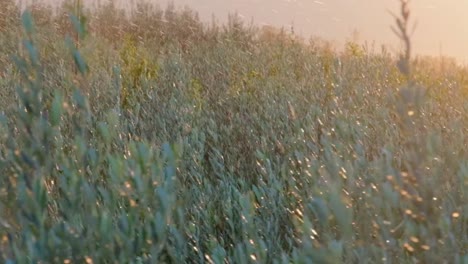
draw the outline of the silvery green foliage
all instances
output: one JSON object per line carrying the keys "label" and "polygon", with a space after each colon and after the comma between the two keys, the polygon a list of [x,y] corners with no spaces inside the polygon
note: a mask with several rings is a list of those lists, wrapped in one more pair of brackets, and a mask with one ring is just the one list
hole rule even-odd
{"label": "silvery green foliage", "polygon": [[[200,39],[179,25],[197,24],[190,13],[170,10],[170,25],[157,20],[137,30],[147,33],[138,48],[158,66],[157,78],[151,79],[141,76],[139,106],[127,112],[118,111],[122,75],[126,74],[119,65],[120,46],[102,26],[103,35],[93,35],[92,27],[77,46],[76,39],[55,33],[50,25],[35,25],[29,12],[23,15],[22,53],[16,53],[6,79],[0,79],[2,97],[0,123],[0,256],[2,263],[298,263],[393,263],[434,262],[466,263],[466,185],[468,172],[466,94],[462,76],[467,73],[457,66],[440,72],[431,69],[436,64],[427,62],[411,67],[412,83],[395,67],[395,59],[390,53],[371,53],[364,48],[359,52],[340,54],[317,42],[305,44],[283,33],[267,36],[234,21],[222,30],[214,25],[204,28]],[[122,19],[121,29],[131,34],[135,29]],[[174,39],[163,39],[170,34]]]}

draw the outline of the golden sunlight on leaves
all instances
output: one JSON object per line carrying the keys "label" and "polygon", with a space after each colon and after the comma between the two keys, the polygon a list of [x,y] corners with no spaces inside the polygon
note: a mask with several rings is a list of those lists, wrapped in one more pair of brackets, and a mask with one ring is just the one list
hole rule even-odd
{"label": "golden sunlight on leaves", "polygon": [[93,259],[90,257],[86,256],[85,259],[86,264],[94,264]]}
{"label": "golden sunlight on leaves", "polygon": [[[165,9],[145,1],[109,1],[84,11],[79,3],[92,0],[67,0],[68,6],[42,9],[39,23],[33,23],[38,13],[17,10],[6,14],[11,21],[0,37],[0,180],[0,263],[191,263],[269,263],[276,259],[283,263],[357,263],[361,262],[442,263],[465,254],[465,185],[468,173],[466,145],[467,111],[468,68],[441,58],[422,58],[409,56],[421,52],[410,37],[411,28],[406,28],[405,18],[419,19],[419,13],[404,0],[315,1],[311,0],[206,0],[210,12],[239,2],[253,10],[254,2],[282,3],[278,16],[287,16],[291,5],[298,9],[294,16],[307,16],[310,20],[336,17],[330,25],[309,23],[311,31],[349,30],[350,17],[377,28],[379,34],[394,39],[389,24],[396,21],[406,44],[404,77],[398,69],[398,48],[382,47],[378,44],[361,45],[357,36],[343,45],[317,37],[306,40],[295,25],[281,29],[271,25],[266,27],[246,21],[245,13],[230,15],[226,24],[214,18],[208,23],[189,7],[175,7],[181,1],[196,5],[193,0],[177,0]],[[378,25],[380,15],[371,11],[390,1],[403,7],[397,18]],[[76,45],[67,46],[64,39],[86,29],[89,34]],[[88,65],[85,76],[78,78],[72,59],[79,53],[79,64]],[[86,15],[88,24],[81,25],[78,13]],[[435,34],[436,25],[421,29]],[[123,10],[117,5],[127,2],[131,8]],[[356,12],[365,3],[362,17]],[[0,0],[0,7],[3,3],[20,0]]]}
{"label": "golden sunlight on leaves", "polygon": [[422,248],[425,252],[426,251],[430,250],[430,246],[426,245],[421,245],[421,250]]}
{"label": "golden sunlight on leaves", "polygon": [[405,242],[404,247],[408,252],[413,253],[415,251],[414,246],[413,248],[410,244],[406,243]]}

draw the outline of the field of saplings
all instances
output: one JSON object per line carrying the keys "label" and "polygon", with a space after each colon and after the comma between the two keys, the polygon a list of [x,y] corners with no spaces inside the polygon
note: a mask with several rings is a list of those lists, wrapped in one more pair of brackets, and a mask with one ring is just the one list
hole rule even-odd
{"label": "field of saplings", "polygon": [[402,10],[396,10],[394,33],[389,28],[382,28],[403,41],[401,55],[383,48],[349,42],[341,50],[319,38],[305,39],[288,30],[246,23],[233,13],[226,22],[205,23],[193,10],[170,5],[162,7],[142,2],[135,3],[131,10],[122,10],[112,2],[88,9],[71,0],[56,8],[38,2],[22,13],[13,0],[0,0],[0,209],[0,263],[9,263],[330,263],[468,263],[468,70],[451,59],[413,56],[407,30],[412,20],[406,1],[402,1]]}

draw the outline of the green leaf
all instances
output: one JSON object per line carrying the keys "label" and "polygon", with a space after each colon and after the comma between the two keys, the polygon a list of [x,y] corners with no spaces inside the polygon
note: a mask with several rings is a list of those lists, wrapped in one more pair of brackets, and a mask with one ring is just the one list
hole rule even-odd
{"label": "green leaf", "polygon": [[329,217],[330,215],[330,211],[327,206],[327,205],[324,200],[318,197],[314,198],[310,204],[310,208],[311,208],[314,214],[318,219],[319,223],[322,227],[326,227],[328,224]]}
{"label": "green leaf", "polygon": [[342,259],[343,251],[343,242],[341,241],[333,240],[329,242],[328,247],[328,248],[334,257],[338,260]]}
{"label": "green leaf", "polygon": [[344,238],[350,238],[352,234],[352,213],[351,209],[350,209],[345,206],[338,193],[334,193],[331,195],[330,202],[330,207],[332,211],[339,226],[341,233],[342,234]]}
{"label": "green leaf", "polygon": [[77,106],[81,109],[88,110],[88,102],[86,98],[79,90],[75,90],[73,94],[73,99]]}
{"label": "green leaf", "polygon": [[226,251],[220,246],[218,245],[213,249],[212,258],[215,264],[221,264],[225,262],[226,255]]}
{"label": "green leaf", "polygon": [[99,134],[107,144],[108,142],[109,144],[111,137],[107,124],[106,124],[103,122],[99,122],[97,126],[97,129]]}
{"label": "green leaf", "polygon": [[21,16],[23,26],[26,31],[28,35],[32,35],[34,32],[34,24],[32,16],[30,11],[27,10],[23,12],[22,17]]}
{"label": "green leaf", "polygon": [[29,40],[24,40],[23,43],[28,52],[31,63],[33,67],[38,67],[40,63],[39,60],[39,55],[37,50],[33,43]]}
{"label": "green leaf", "polygon": [[73,58],[77,67],[81,74],[85,75],[88,71],[88,66],[78,50],[72,50]]}
{"label": "green leaf", "polygon": [[82,20],[79,19],[76,15],[70,14],[70,19],[74,27],[75,32],[77,32],[79,39],[84,39],[86,35],[86,30],[85,25]]}
{"label": "green leaf", "polygon": [[61,117],[63,110],[63,106],[62,108],[63,102],[63,98],[60,92],[56,91],[55,94],[51,107],[50,112],[50,121],[52,125],[52,126],[56,126],[60,123]]}

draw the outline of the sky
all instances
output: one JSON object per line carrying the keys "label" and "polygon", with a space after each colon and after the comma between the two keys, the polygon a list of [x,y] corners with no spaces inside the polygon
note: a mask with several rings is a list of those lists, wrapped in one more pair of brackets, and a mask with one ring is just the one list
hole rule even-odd
{"label": "sky", "polygon": [[[246,21],[252,20],[259,25],[265,24],[289,28],[294,24],[295,31],[305,37],[316,36],[341,43],[352,38],[354,32],[358,32],[360,42],[375,43],[378,49],[382,43],[397,49],[401,46],[389,27],[394,24],[394,20],[389,11],[399,13],[399,0],[393,0],[174,0],[176,5],[191,7],[199,12],[202,18],[210,19],[213,13],[221,21],[226,18],[228,13],[237,11]],[[413,42],[415,53],[456,57],[462,62],[468,62],[468,0],[412,0],[410,4],[413,22],[417,23],[416,29],[413,36]],[[164,5],[168,1],[158,1]]]}
{"label": "sky", "polygon": [[[342,44],[357,32],[359,42],[375,43],[377,49],[383,44],[391,47],[395,52],[400,46],[398,40],[389,27],[395,23],[389,11],[399,13],[399,0],[155,0],[151,0],[163,7],[170,1],[173,1],[179,7],[187,6],[199,12],[201,18],[209,22],[213,14],[221,22],[226,20],[228,13],[236,12],[248,22],[253,20],[255,24],[289,28],[293,25],[296,33],[306,38],[316,36]],[[410,5],[413,22],[417,22],[417,26],[413,36],[413,42],[415,53],[427,55],[439,55],[457,57],[461,63],[468,63],[468,0],[411,0]],[[117,0],[126,3],[131,1]],[[94,0],[86,0],[90,3]]]}

